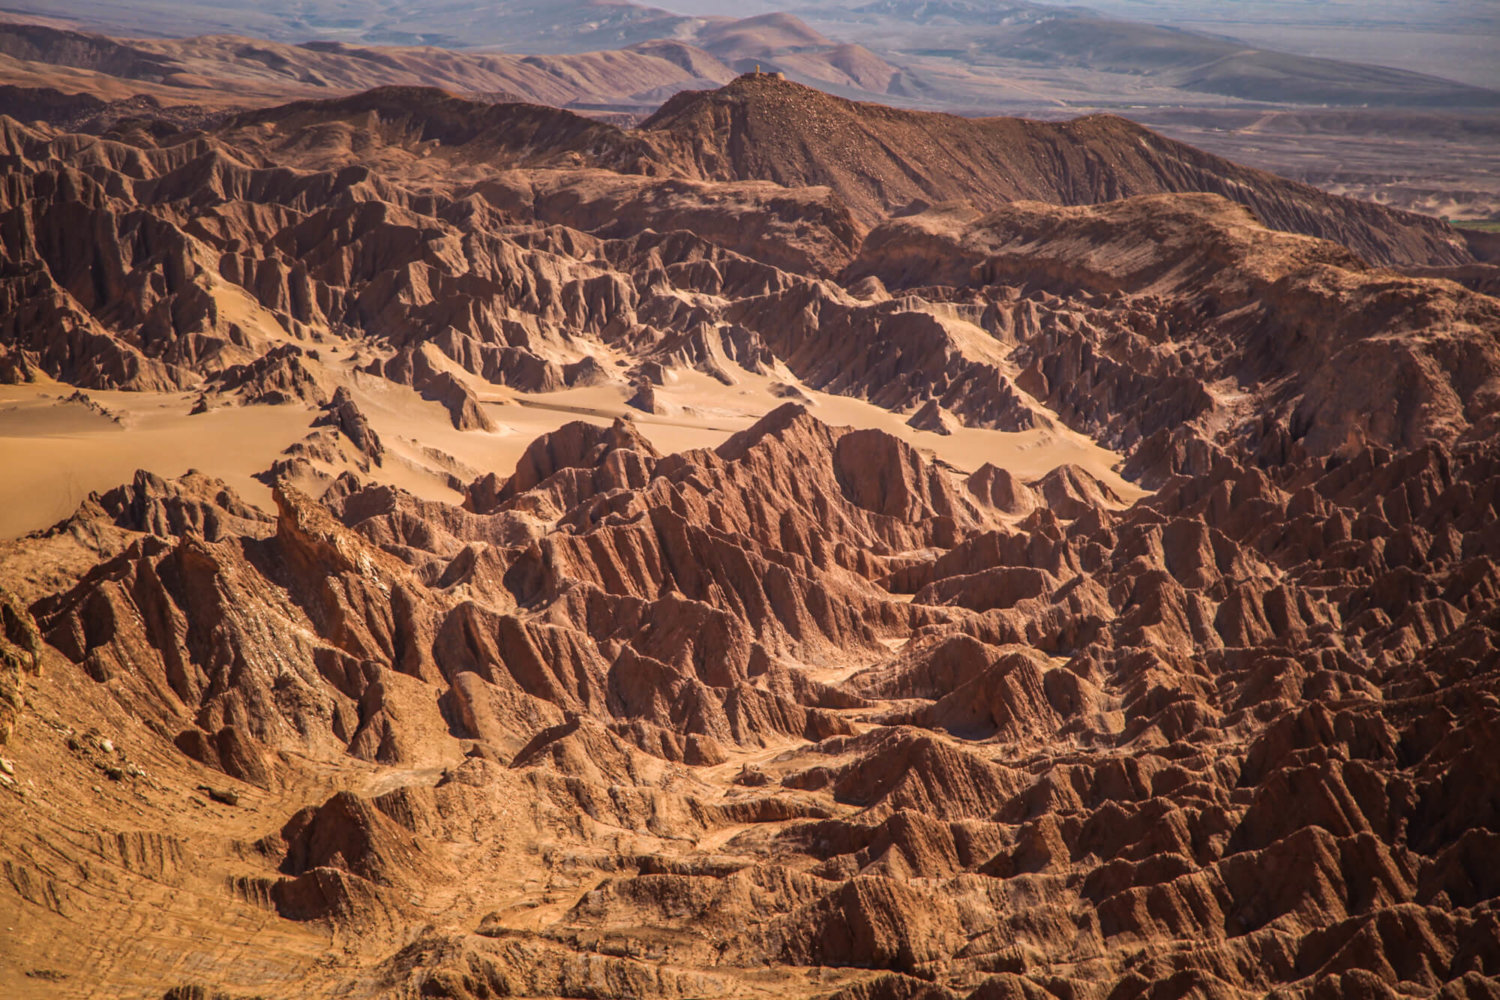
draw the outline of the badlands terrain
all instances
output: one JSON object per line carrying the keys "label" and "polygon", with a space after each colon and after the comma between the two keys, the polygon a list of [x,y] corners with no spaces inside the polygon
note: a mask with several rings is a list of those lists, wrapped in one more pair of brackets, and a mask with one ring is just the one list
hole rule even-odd
{"label": "badlands terrain", "polygon": [[308,97],[325,99],[380,86],[435,86],[483,100],[521,99],[637,123],[675,93],[724,85],[741,73],[762,69],[846,98],[975,116],[1015,115],[1058,121],[1097,112],[1116,114],[1218,155],[1343,194],[1445,218],[1500,221],[1500,19],[1488,3],[1441,0],[1292,0],[1177,3],[1173,0],[1105,0],[1104,12],[1011,0],[810,0],[788,7],[766,0],[672,0],[673,11],[617,0],[363,0],[201,4],[182,0],[18,0],[0,15],[0,108],[14,117],[98,132],[123,114],[158,113],[190,125],[228,107],[243,109]]}
{"label": "badlands terrain", "polygon": [[[215,84],[196,111],[121,92],[19,88],[43,113],[0,120],[0,990],[6,997],[809,998],[848,1000],[1500,996],[1500,308],[1495,247],[1484,235],[1243,167],[1106,114],[1062,122],[965,118],[851,102],[782,78],[733,74],[677,94],[632,127],[497,93],[480,100],[406,82],[326,99],[268,91],[247,111]],[[129,48],[109,78],[172,87]],[[495,58],[493,90],[538,65]],[[684,57],[636,53],[642,74]]]}

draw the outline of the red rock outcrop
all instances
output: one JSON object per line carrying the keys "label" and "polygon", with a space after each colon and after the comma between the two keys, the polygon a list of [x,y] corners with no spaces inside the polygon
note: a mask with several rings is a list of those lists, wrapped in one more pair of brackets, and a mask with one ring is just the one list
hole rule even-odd
{"label": "red rock outcrop", "polygon": [[[173,733],[172,748],[252,789],[292,787],[299,754],[347,755],[414,776],[436,739],[469,750],[432,784],[406,778],[368,799],[341,792],[286,815],[258,882],[243,889],[294,922],[323,921],[360,935],[415,919],[409,902],[456,883],[453,849],[476,828],[526,833],[548,822],[595,880],[543,931],[490,929],[521,947],[611,955],[649,927],[679,966],[735,975],[764,961],[928,976],[958,996],[1080,980],[1061,944],[1088,943],[1090,973],[1122,985],[1193,980],[1232,996],[1366,974],[1392,988],[1412,975],[1432,989],[1461,980],[1453,955],[1496,955],[1484,845],[1500,816],[1487,791],[1497,719],[1488,683],[1499,660],[1489,509],[1497,460],[1490,444],[1298,462],[1266,471],[1225,458],[1211,475],[1180,477],[1125,511],[1087,502],[1066,522],[1042,506],[1011,524],[987,498],[1029,496],[995,472],[964,482],[889,437],[825,427],[790,404],[714,451],[661,457],[629,425],[571,425],[535,443],[508,480],[471,492],[471,512],[346,483],[322,506],[283,488],[275,532],[203,485],[136,482],[135,495],[203,496],[198,502],[102,500],[79,517],[109,517],[139,539],[66,592],[33,607],[48,648]],[[927,585],[907,604],[877,587],[895,560],[926,559]],[[870,668],[830,684],[802,670],[853,661]],[[499,969],[486,943],[459,943],[462,961]],[[432,957],[401,974],[424,983],[447,963]],[[1082,481],[1064,470],[1052,479],[1074,500]],[[1252,971],[1225,972],[1235,955],[1257,956]],[[622,855],[617,829],[650,846]],[[533,975],[555,976],[539,952],[526,960]],[[521,813],[496,804],[519,795],[536,804]],[[1118,965],[1144,947],[1154,959]]]}
{"label": "red rock outcrop", "polygon": [[25,678],[38,673],[40,668],[41,637],[30,615],[9,592],[0,589],[0,644],[0,746],[9,740],[18,717],[25,708]]}
{"label": "red rock outcrop", "polygon": [[[1133,471],[1155,481],[1171,471],[1207,472],[1212,459],[1189,457],[1193,445],[1179,436],[1187,423],[1218,448],[1241,446],[1267,465],[1365,443],[1413,449],[1434,436],[1449,441],[1490,416],[1496,360],[1488,332],[1500,319],[1492,299],[1444,281],[1398,277],[1371,268],[1339,246],[1268,231],[1220,198],[1203,195],[1127,200],[1100,207],[1069,209],[1019,204],[965,226],[940,213],[897,220],[871,234],[847,276],[877,275],[891,288],[909,284],[908,272],[930,282],[933,263],[946,270],[940,280],[971,289],[1001,327],[1024,342],[1013,358],[1024,367],[1015,383],[1072,426],[1121,448],[1142,447]],[[1315,335],[1310,331],[1331,314],[1339,317]],[[1204,431],[1229,423],[1214,439]],[[1387,405],[1373,409],[1371,393]]]}

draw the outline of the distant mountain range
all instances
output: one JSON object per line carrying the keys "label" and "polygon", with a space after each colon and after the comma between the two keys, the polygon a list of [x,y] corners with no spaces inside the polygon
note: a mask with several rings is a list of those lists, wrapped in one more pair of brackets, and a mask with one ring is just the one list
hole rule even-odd
{"label": "distant mountain range", "polygon": [[109,7],[84,0],[49,0],[38,13],[119,34],[157,36],[250,34],[286,44],[313,41],[557,55],[626,48],[661,39],[693,44],[740,72],[760,66],[850,96],[876,96],[930,108],[958,110],[1197,104],[1231,102],[1369,107],[1500,108],[1500,93],[1419,73],[1280,52],[1221,37],[1101,16],[1086,9],[1015,2],[981,3],[964,0],[894,0],[823,4],[811,9],[741,18],[684,15],[633,3],[575,0],[553,3],[513,0],[484,4],[438,4],[436,0],[362,5],[358,16],[330,3],[273,3],[236,8],[186,5],[159,0]]}

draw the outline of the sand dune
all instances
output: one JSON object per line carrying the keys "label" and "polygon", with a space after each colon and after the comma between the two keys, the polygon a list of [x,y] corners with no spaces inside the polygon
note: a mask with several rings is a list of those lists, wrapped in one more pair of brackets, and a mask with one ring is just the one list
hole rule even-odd
{"label": "sand dune", "polygon": [[[121,418],[119,424],[81,404],[63,401],[72,388],[49,380],[34,386],[0,386],[0,462],[9,472],[0,485],[0,537],[10,538],[50,526],[70,514],[90,492],[103,491],[130,479],[137,468],[175,477],[193,469],[223,481],[261,509],[273,512],[270,487],[253,478],[306,433],[317,411],[299,405],[227,407],[190,416],[194,395],[91,390],[88,397]],[[606,426],[617,418],[629,417],[662,453],[717,447],[733,434],[747,428],[786,401],[769,390],[776,379],[744,372],[741,384],[728,388],[698,372],[684,372],[659,393],[674,415],[647,415],[627,405],[627,389],[603,387],[545,393],[489,392],[475,382],[480,398],[489,400],[499,429],[493,433],[455,431],[442,409],[407,388],[345,372],[356,401],[394,453],[405,460],[373,469],[368,476],[433,500],[456,502],[462,495],[449,487],[423,448],[437,449],[476,471],[508,471],[535,437],[575,418]],[[1010,433],[970,427],[946,436],[912,429],[903,417],[870,404],[799,386],[818,418],[833,425],[881,429],[968,473],[989,462],[1037,480],[1062,464],[1080,465],[1128,500],[1144,493],[1118,475],[1120,456],[1065,428]],[[319,463],[320,470],[334,476],[351,468],[346,464]]]}

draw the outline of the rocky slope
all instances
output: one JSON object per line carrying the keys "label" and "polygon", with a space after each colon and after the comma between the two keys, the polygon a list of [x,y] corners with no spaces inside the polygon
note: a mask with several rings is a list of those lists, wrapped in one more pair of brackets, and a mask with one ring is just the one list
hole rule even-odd
{"label": "rocky slope", "polygon": [[1339,197],[1231,163],[1155,134],[1123,118],[1102,114],[1059,124],[1012,118],[962,118],[846,101],[776,77],[749,75],[713,93],[685,92],[669,101],[641,128],[662,138],[705,177],[715,179],[766,178],[789,186],[830,185],[840,192],[857,216],[868,221],[902,208],[958,201],[984,212],[1016,199],[1085,204],[1160,192],[1212,192],[1244,204],[1268,227],[1340,241],[1378,264],[1416,264],[1467,259],[1469,251],[1459,233],[1429,218]]}
{"label": "rocky slope", "polygon": [[[1500,699],[1500,302],[1446,280],[1405,277],[1297,228],[1289,187],[1226,173],[1240,200],[1110,143],[1110,122],[1047,127],[1069,185],[874,214],[877,175],[761,175],[757,151],[703,130],[718,108],[802,92],[754,78],[720,94],[681,99],[634,133],[551,109],[397,90],[255,112],[188,134],[164,124],[85,136],[2,121],[0,363],[11,394],[50,377],[99,393],[124,388],[196,414],[284,411],[303,436],[259,474],[271,501],[259,506],[208,474],[143,470],[46,531],[0,543],[1,980],[15,996],[794,997],[838,998],[1499,996]],[[565,416],[502,467],[429,454],[450,502],[401,487],[413,449],[371,418],[378,400],[413,398],[411,433],[498,436],[509,412],[551,400]],[[915,447],[888,427],[932,432],[1082,435],[1113,449],[1130,484],[1065,462],[1034,476],[986,460],[965,468]],[[786,399],[707,447],[661,448],[644,432],[648,415],[691,379]],[[885,430],[826,418],[840,395],[894,416]],[[943,121],[890,119],[891,158],[925,163],[910,131]],[[784,145],[779,164],[818,164],[842,139]],[[1395,246],[1417,246],[1373,209],[1348,210]],[[606,393],[641,415],[611,420],[576,402]],[[976,123],[987,157],[1022,149],[986,131],[1034,126]],[[839,105],[872,135],[874,111]]]}
{"label": "rocky slope", "polygon": [[1064,321],[1013,356],[1027,364],[1016,383],[1076,427],[1123,448],[1192,419],[1205,429],[1223,420],[1239,445],[1262,455],[1302,449],[1321,456],[1370,442],[1401,449],[1493,432],[1500,385],[1500,354],[1493,334],[1500,322],[1495,298],[1442,282],[1375,271],[1340,245],[1264,230],[1247,211],[1210,195],[1134,198],[1095,207],[1064,209],[1032,203],[1015,205],[969,223],[935,212],[892,221],[871,234],[843,277],[849,281],[880,279],[889,289],[941,285],[923,294],[965,302],[996,288],[1019,288],[1083,304],[1073,329]]}

